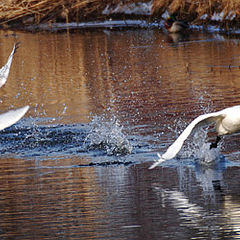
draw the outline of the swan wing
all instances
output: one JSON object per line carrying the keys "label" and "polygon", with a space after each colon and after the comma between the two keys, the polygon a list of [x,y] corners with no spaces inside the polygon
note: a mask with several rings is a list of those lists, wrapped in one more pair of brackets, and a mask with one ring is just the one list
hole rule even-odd
{"label": "swan wing", "polygon": [[162,162],[166,160],[168,160],[174,158],[181,149],[184,142],[192,132],[194,129],[200,126],[208,124],[212,122],[215,122],[225,117],[223,110],[218,112],[205,114],[199,116],[190,123],[187,127],[180,135],[175,141],[167,150],[162,156],[158,155],[159,157],[159,159],[148,169],[152,169],[158,165]]}
{"label": "swan wing", "polygon": [[157,154],[159,158],[159,159],[152,164],[149,168],[149,169],[153,169],[154,168],[166,160],[167,159],[163,159],[161,155],[159,153]]}
{"label": "swan wing", "polygon": [[28,110],[29,108],[29,106],[27,106],[13,110],[11,110],[2,114],[0,114],[0,130],[2,130],[8,127],[9,127],[15,123],[23,117]]}
{"label": "swan wing", "polygon": [[8,60],[6,64],[0,69],[0,87],[1,87],[6,83],[9,73],[13,57],[14,54],[19,45],[19,43],[16,43],[14,46],[12,51],[8,58]]}

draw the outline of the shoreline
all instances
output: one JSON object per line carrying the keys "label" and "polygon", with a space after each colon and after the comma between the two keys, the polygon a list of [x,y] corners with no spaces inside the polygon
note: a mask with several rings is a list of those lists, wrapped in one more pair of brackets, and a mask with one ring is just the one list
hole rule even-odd
{"label": "shoreline", "polygon": [[[163,20],[159,22],[149,22],[148,20],[130,19],[119,20],[117,19],[115,20],[112,19],[108,20],[104,20],[80,22],[76,23],[77,22],[63,23],[60,22],[56,23],[50,23],[34,24],[26,26],[21,26],[5,29],[2,30],[24,31],[33,33],[42,31],[49,32],[59,32],[75,30],[86,30],[107,29],[111,30],[116,29],[158,29],[166,32],[167,30],[165,29]],[[189,29],[188,32],[195,31],[202,31],[210,33],[219,33],[227,35],[240,35],[240,29],[230,28],[226,29],[217,25],[203,24],[205,25],[189,25]],[[171,33],[174,34],[180,34],[178,33]]]}

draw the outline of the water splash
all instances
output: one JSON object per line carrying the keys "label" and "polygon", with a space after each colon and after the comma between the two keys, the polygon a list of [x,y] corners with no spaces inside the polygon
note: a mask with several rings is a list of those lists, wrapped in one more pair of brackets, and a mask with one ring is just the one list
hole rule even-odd
{"label": "water splash", "polygon": [[121,155],[130,154],[132,151],[132,146],[123,132],[123,126],[121,126],[117,118],[113,117],[109,120],[103,115],[101,116],[94,116],[92,120],[89,124],[90,128],[90,132],[85,139],[85,146],[89,149],[98,149],[103,150],[105,151],[107,155]]}
{"label": "water splash", "polygon": [[182,156],[187,157],[191,156],[193,158],[198,160],[202,164],[210,165],[214,163],[219,159],[220,159],[220,148],[214,148],[210,149],[210,143],[206,141],[208,141],[208,129],[210,128],[198,128],[200,129],[196,129],[196,130],[192,137],[187,141],[186,145],[183,150]]}
{"label": "water splash", "polygon": [[[89,124],[50,124],[52,119],[42,118],[36,121],[36,119],[27,119],[24,124],[24,119],[20,123],[13,126],[2,131],[0,135],[0,152],[1,156],[6,155],[14,157],[27,157],[42,158],[49,157],[53,158],[73,156],[78,156],[85,159],[83,165],[91,166],[95,165],[122,164],[130,163],[131,161],[125,158],[107,158],[110,156],[122,156],[132,152],[134,141],[128,140],[126,136],[123,132],[123,127],[120,125],[118,120],[114,117],[109,120],[107,117],[101,116],[95,116]],[[94,157],[94,162],[86,163],[93,155]]]}

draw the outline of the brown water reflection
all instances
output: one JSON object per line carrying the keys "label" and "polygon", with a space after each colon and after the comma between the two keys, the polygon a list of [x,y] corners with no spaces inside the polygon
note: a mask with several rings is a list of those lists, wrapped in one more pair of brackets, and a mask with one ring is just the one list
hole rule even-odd
{"label": "brown water reflection", "polygon": [[[156,31],[140,31],[127,33],[106,31],[88,32],[73,35],[44,33],[45,34],[22,34],[18,33],[17,37],[22,43],[15,60],[15,65],[12,70],[10,80],[3,90],[5,98],[3,102],[6,106],[19,103],[23,99],[32,105],[43,106],[49,116],[55,117],[67,106],[71,121],[75,121],[72,116],[78,115],[76,119],[88,115],[91,111],[100,112],[109,106],[117,111],[149,111],[155,106],[157,111],[159,106],[169,112],[169,105],[174,105],[173,109],[180,112],[187,107],[196,108],[196,103],[202,98],[201,104],[205,105],[211,100],[214,104],[214,108],[222,108],[226,106],[240,103],[235,97],[233,102],[231,97],[237,94],[239,87],[238,79],[239,69],[238,42],[214,40],[213,36],[209,36],[210,39],[198,40],[199,36],[195,34],[189,42],[183,43],[177,47],[166,42],[166,36],[161,35]],[[6,59],[12,46],[13,40],[2,36],[1,41],[2,63]],[[10,96],[21,95],[14,101]],[[192,99],[191,103],[187,99]]]}
{"label": "brown water reflection", "polygon": [[[0,91],[0,95],[2,111],[10,108],[29,104],[31,108],[25,121],[20,122],[15,134],[15,127],[0,134],[14,146],[6,154],[2,148],[0,176],[0,236],[4,239],[188,239],[233,239],[239,237],[239,161],[239,135],[226,137],[221,151],[225,156],[220,163],[208,168],[197,165],[193,159],[180,160],[150,172],[148,168],[155,157],[157,149],[162,153],[178,134],[174,131],[180,129],[196,116],[207,111],[217,110],[240,103],[239,92],[240,59],[239,40],[235,37],[229,37],[211,34],[193,33],[186,37],[183,42],[176,42],[157,30],[106,30],[78,31],[71,33],[37,33],[33,34],[17,32],[16,36],[5,36],[6,32],[0,32],[0,64],[5,63],[15,41],[20,41],[21,45],[15,57],[7,84]],[[78,134],[77,129],[83,128],[85,132],[89,131],[89,122],[92,116],[103,114],[118,117],[126,133],[135,148],[132,154],[123,157],[107,156],[97,151],[80,151],[76,142],[83,136]],[[133,163],[127,166],[123,165],[78,167],[80,164],[92,162],[99,158],[110,162],[120,158],[129,160]],[[48,126],[46,135],[38,134],[44,129],[35,125],[38,119]],[[35,141],[30,147],[29,143],[29,135]],[[43,140],[44,136],[48,137],[48,145]],[[69,139],[68,142],[60,141],[60,138]],[[35,155],[27,154],[32,150]],[[25,143],[20,146],[19,140]]]}

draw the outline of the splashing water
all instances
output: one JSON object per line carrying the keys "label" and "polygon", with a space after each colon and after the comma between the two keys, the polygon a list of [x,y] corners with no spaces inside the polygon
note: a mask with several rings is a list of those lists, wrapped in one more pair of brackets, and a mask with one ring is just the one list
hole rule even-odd
{"label": "splashing water", "polygon": [[121,126],[118,120],[114,117],[109,120],[106,117],[102,115],[103,116],[94,116],[92,120],[89,124],[90,128],[90,132],[85,139],[85,146],[89,149],[98,149],[106,151],[107,155],[123,155],[128,154],[132,152],[132,147],[130,143],[125,135],[122,131],[123,130],[123,126]]}
{"label": "splashing water", "polygon": [[220,153],[219,148],[214,148],[210,149],[210,143],[205,141],[208,139],[208,127],[207,129],[203,128],[198,128],[195,132],[192,137],[187,143],[185,147],[182,155],[186,156],[184,157],[188,157],[190,156],[194,158],[199,160],[201,164],[210,164],[215,163],[215,161],[219,159],[220,155]]}
{"label": "splashing water", "polygon": [[[180,158],[192,158],[198,160],[202,164],[206,164],[206,165],[214,163],[221,158],[220,151],[221,147],[221,144],[219,144],[220,147],[210,149],[210,144],[208,141],[208,134],[210,126],[206,127],[200,127],[196,129],[195,130],[184,143],[182,150],[176,155]],[[189,124],[184,121],[184,115],[183,113],[183,118],[177,118],[174,120],[174,124],[171,126],[167,126],[168,130],[170,130],[175,136],[176,140],[179,136]],[[214,111],[212,106],[211,103],[207,103],[209,104],[203,106],[201,103],[200,107],[203,113],[210,112]],[[203,101],[203,97],[199,97],[199,101],[201,102]]]}

